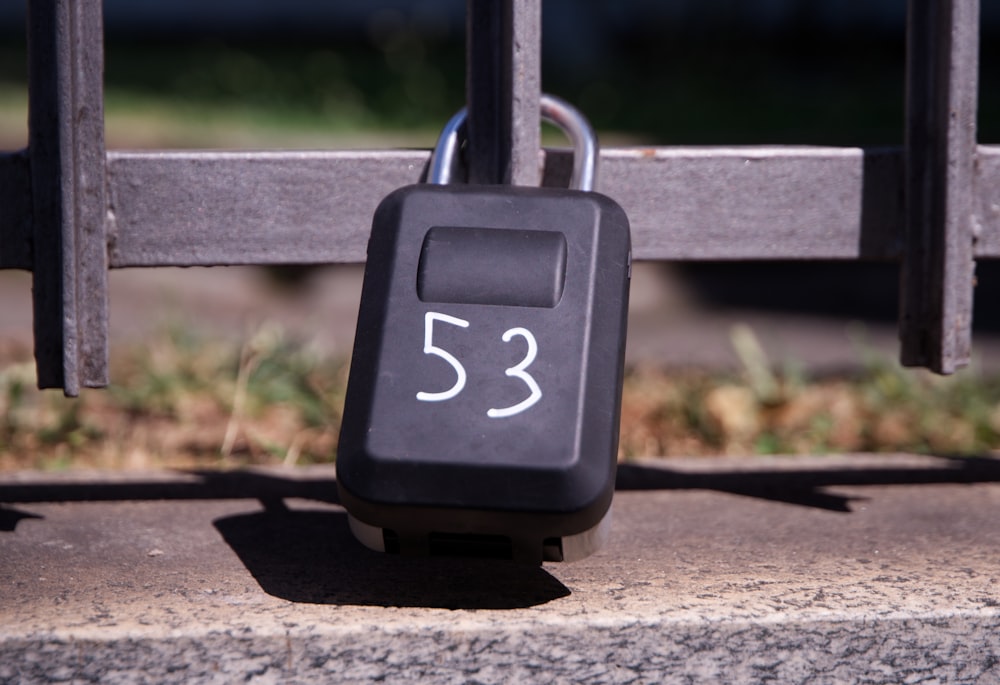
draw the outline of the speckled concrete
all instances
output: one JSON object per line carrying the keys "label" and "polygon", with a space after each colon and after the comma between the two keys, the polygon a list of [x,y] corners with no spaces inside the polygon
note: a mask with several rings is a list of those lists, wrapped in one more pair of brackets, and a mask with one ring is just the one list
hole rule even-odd
{"label": "speckled concrete", "polygon": [[0,475],[0,682],[369,682],[591,682],[1000,683],[1000,462],[898,457],[684,461],[630,465],[621,470],[611,545],[593,557],[574,564],[528,568],[488,562],[384,557],[355,544],[334,498],[332,474],[325,469],[204,478],[194,475]]}

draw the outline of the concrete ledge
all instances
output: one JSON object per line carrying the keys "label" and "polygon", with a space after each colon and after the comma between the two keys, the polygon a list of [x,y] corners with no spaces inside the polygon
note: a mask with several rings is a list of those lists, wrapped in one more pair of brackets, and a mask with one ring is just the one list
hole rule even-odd
{"label": "concrete ledge", "polygon": [[369,552],[351,539],[329,469],[218,474],[5,474],[0,482],[0,682],[364,682],[374,679],[428,682],[939,682],[1000,683],[1000,461],[985,458],[973,461],[901,456],[806,459],[678,460],[627,465],[621,469],[611,545],[581,563],[530,568],[471,560],[401,559]]}

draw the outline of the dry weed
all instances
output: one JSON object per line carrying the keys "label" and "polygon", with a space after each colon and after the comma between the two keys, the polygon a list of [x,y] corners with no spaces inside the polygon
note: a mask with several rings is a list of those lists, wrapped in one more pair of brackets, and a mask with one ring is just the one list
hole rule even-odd
{"label": "dry weed", "polygon": [[[84,392],[78,400],[66,399],[56,392],[35,390],[34,367],[27,349],[8,346],[0,351],[0,470],[92,467],[110,469],[221,468],[252,464],[302,464],[333,461],[347,375],[346,364],[287,340],[279,329],[265,326],[240,347],[171,330],[145,346],[114,352],[111,389]],[[631,369],[625,377],[619,457],[781,453],[818,453],[872,451],[908,451],[956,454],[986,454],[1000,448],[1000,379],[969,372],[943,379],[864,354],[862,369],[852,376],[806,379],[800,373],[775,371],[748,329],[737,329],[734,340],[746,367],[742,373],[715,373],[697,370]]]}

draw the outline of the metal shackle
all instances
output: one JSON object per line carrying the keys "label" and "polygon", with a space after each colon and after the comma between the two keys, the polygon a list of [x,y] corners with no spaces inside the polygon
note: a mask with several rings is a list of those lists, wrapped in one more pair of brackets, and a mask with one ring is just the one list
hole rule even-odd
{"label": "metal shackle", "polygon": [[[574,149],[573,168],[570,187],[579,190],[592,191],[596,182],[597,166],[597,137],[588,120],[574,107],[560,98],[543,93],[540,98],[540,117],[558,127],[570,138]],[[427,182],[434,184],[447,184],[453,181],[454,163],[463,139],[468,109],[462,108],[447,122],[440,135],[432,158]]]}

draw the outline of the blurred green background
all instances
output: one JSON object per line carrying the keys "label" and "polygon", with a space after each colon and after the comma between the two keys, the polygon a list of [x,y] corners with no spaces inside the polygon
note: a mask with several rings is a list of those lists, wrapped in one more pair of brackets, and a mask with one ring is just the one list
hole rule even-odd
{"label": "blurred green background", "polygon": [[[114,146],[310,146],[334,139],[344,145],[399,144],[430,145],[440,124],[464,101],[464,2],[460,0],[312,3],[269,0],[206,3],[106,0],[106,79],[109,142]],[[901,0],[860,2],[799,0],[741,3],[723,0],[681,1],[608,0],[584,3],[550,0],[543,5],[543,87],[581,106],[609,143],[748,144],[776,143],[851,145],[898,144],[902,141],[905,3]],[[23,3],[7,1],[0,11],[0,135],[8,146],[23,138],[26,64],[22,25]],[[1000,16],[985,6],[981,44],[980,140],[1000,140]]]}

